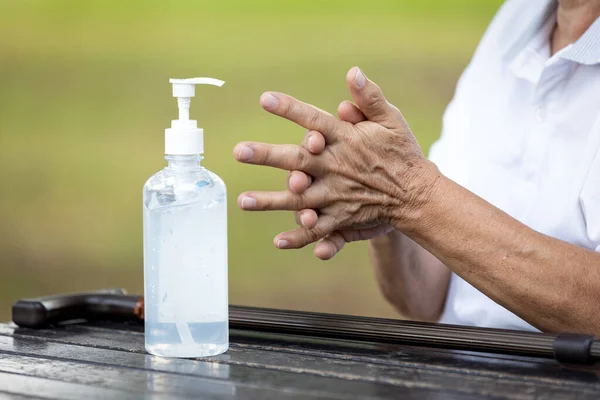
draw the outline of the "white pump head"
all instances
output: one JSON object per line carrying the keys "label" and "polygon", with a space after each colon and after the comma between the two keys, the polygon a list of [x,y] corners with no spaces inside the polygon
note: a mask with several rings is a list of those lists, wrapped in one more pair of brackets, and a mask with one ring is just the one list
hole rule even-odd
{"label": "white pump head", "polygon": [[211,78],[191,78],[189,79],[169,79],[173,86],[173,97],[178,98],[179,118],[171,122],[171,128],[165,129],[165,154],[180,155],[203,154],[203,129],[197,127],[197,121],[189,119],[189,113],[191,98],[195,96],[195,84],[206,84],[220,87],[226,82]]}

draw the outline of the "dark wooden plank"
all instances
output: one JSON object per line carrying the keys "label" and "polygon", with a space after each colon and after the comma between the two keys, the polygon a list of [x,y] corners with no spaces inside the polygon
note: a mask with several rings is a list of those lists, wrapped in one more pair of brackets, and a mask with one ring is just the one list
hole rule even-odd
{"label": "dark wooden plank", "polygon": [[3,392],[0,391],[0,400],[37,400],[44,399],[43,397],[30,395],[18,394],[13,393]]}
{"label": "dark wooden plank", "polygon": [[[13,395],[17,398],[34,395],[34,398],[50,399],[81,400],[79,399],[94,400],[118,399],[129,400],[136,400],[140,398],[139,394],[128,391],[124,391],[107,388],[92,387],[84,384],[78,384],[46,379],[24,375],[0,372],[0,392],[6,395]],[[167,399],[167,397],[157,393],[156,399]]]}
{"label": "dark wooden plank", "polygon": [[[134,369],[169,372],[174,374],[199,377],[208,377],[219,379],[219,384],[229,381],[238,391],[245,387],[252,389],[257,387],[263,390],[258,397],[268,397],[266,389],[283,390],[287,393],[297,393],[303,396],[313,396],[331,398],[396,398],[399,393],[410,398],[419,398],[435,392],[435,388],[425,385],[414,385],[398,389],[392,386],[354,381],[346,382],[326,377],[300,375],[286,371],[276,372],[257,368],[181,359],[165,359],[142,354],[129,353],[118,351],[44,342],[38,339],[0,337],[0,370],[5,369],[1,361],[2,354],[11,355],[17,358],[26,354],[35,360],[46,358],[50,361],[61,359],[75,360],[87,364],[98,364],[114,368],[118,366]],[[469,396],[456,394],[451,398],[472,398]],[[109,374],[106,379],[116,378]],[[280,394],[274,397],[284,397]]]}
{"label": "dark wooden plank", "polygon": [[[363,357],[358,363],[355,355],[349,359],[342,357],[324,357],[304,351],[298,354],[281,346],[265,350],[254,346],[236,344],[228,354],[207,361],[224,363],[231,368],[229,379],[239,379],[242,375],[246,380],[259,381],[263,384],[279,385],[284,384],[293,386],[293,382],[299,380],[306,381],[306,377],[287,376],[291,373],[318,375],[324,377],[348,380],[352,382],[363,381],[405,388],[450,391],[464,395],[468,394],[501,398],[532,399],[550,393],[556,398],[573,398],[573,391],[577,390],[579,398],[599,398],[600,392],[597,386],[578,383],[571,384],[550,379],[526,380],[519,376],[484,375],[471,372],[460,372],[445,370],[433,370],[412,365],[405,365],[393,358],[385,363]],[[3,343],[0,347],[1,351],[16,351],[48,357],[63,357],[66,353],[69,358],[94,360],[133,367],[180,372],[182,367],[193,369],[187,364],[190,360],[162,360],[156,365],[149,364],[144,358],[154,359],[144,354],[138,359],[129,354],[76,346],[72,350],[68,347],[52,343],[57,337],[60,330],[65,328],[58,328],[50,337],[27,338],[26,334],[44,332],[24,330],[13,338],[21,343],[11,348],[9,343]],[[103,346],[108,347],[112,345],[123,346],[121,342],[115,342],[124,332],[118,332],[95,330],[95,337],[100,333],[104,336]],[[332,383],[331,394],[348,389],[350,394],[358,393],[351,383]],[[59,339],[64,342],[66,337],[77,343],[77,338],[83,337],[86,341],[90,338],[84,333],[73,335],[73,329],[88,331],[82,327],[70,327],[71,334]],[[267,368],[280,373],[272,375],[261,375],[260,370],[246,367]],[[323,383],[314,383],[321,387],[328,387]],[[112,335],[112,339],[106,339]]]}
{"label": "dark wooden plank", "polygon": [[295,393],[291,390],[287,392],[265,388],[240,387],[227,380],[205,379],[187,375],[179,375],[134,369],[97,365],[86,363],[47,359],[27,356],[0,354],[0,371],[18,376],[25,376],[41,378],[51,381],[57,381],[80,385],[89,388],[117,390],[120,396],[129,391],[136,399],[146,394],[158,395],[163,398],[194,398],[199,396],[209,399],[226,399],[238,396],[243,398],[254,399],[297,398],[301,394],[303,398],[309,397],[310,393]]}
{"label": "dark wooden plank", "polygon": [[108,348],[134,352],[145,352],[144,343],[142,339],[144,334],[117,330],[101,329],[87,329],[83,326],[72,325],[40,330],[17,328],[11,324],[0,324],[0,335],[13,336],[23,336],[38,337],[55,341],[59,343],[69,343],[88,346],[96,348]]}

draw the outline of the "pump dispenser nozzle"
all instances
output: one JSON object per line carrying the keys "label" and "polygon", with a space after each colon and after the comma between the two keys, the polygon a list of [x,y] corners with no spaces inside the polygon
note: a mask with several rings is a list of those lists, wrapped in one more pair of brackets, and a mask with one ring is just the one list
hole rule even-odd
{"label": "pump dispenser nozzle", "polygon": [[174,155],[199,154],[203,154],[203,129],[197,127],[197,121],[189,119],[189,111],[191,100],[195,95],[195,85],[200,84],[211,85],[220,87],[226,82],[213,78],[192,78],[188,79],[170,79],[170,82],[173,86],[173,97],[178,98],[179,118],[171,122],[171,128],[165,129],[165,153]]}

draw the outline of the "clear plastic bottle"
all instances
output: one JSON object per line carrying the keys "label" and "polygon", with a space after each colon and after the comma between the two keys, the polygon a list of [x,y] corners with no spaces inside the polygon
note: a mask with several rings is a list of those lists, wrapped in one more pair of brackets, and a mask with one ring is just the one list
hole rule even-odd
{"label": "clear plastic bottle", "polygon": [[[169,357],[201,357],[219,354],[228,350],[227,224],[226,186],[218,176],[201,166],[203,148],[196,139],[185,138],[185,133],[191,133],[190,129],[181,132],[173,128],[167,132],[167,153],[171,150],[179,154],[166,154],[167,167],[155,174],[146,182],[143,192],[144,232],[145,329],[146,349],[151,354]],[[182,140],[187,143],[169,143],[169,137],[176,141]],[[173,121],[173,127],[181,123],[181,111],[179,121]],[[194,151],[198,154],[183,154]]]}

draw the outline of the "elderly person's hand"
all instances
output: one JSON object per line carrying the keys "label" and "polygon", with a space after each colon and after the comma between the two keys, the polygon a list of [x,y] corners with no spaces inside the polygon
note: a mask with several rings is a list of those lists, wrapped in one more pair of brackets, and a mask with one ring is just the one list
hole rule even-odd
{"label": "elderly person's hand", "polygon": [[[358,229],[348,228],[337,230],[328,235],[316,245],[314,252],[317,257],[323,260],[327,260],[331,258],[341,250],[346,243],[363,240],[368,240],[387,233],[394,229],[390,224],[382,224],[380,225],[366,229]],[[337,109],[340,120],[355,124],[366,121],[367,118],[357,106],[350,102],[344,100]],[[312,183],[312,177],[301,171],[290,171],[287,181],[288,189],[295,193],[300,194],[305,192]],[[321,133],[316,131],[310,131],[306,133],[302,142],[302,146],[313,154],[320,154],[326,147],[325,139]],[[296,222],[299,225],[307,229],[311,229],[315,226],[318,219],[318,215],[316,211],[311,209],[307,209],[295,212]]]}
{"label": "elderly person's hand", "polygon": [[289,210],[298,211],[306,209],[318,210],[319,216],[316,222],[279,235],[274,239],[278,248],[299,248],[326,237],[334,232],[349,229],[369,230],[381,226],[391,225],[403,230],[412,230],[419,222],[422,207],[427,203],[439,173],[434,165],[425,159],[417,142],[399,110],[387,102],[378,86],[367,79],[358,68],[352,68],[347,75],[347,82],[353,98],[367,120],[356,123],[341,121],[321,110],[280,93],[265,93],[261,98],[261,103],[267,111],[288,119],[312,131],[321,132],[327,144],[321,154],[313,154],[301,146],[264,144],[247,142],[238,144],[233,152],[239,162],[270,166],[292,171],[300,171],[314,178],[314,182],[302,193],[296,193],[291,189],[280,192],[248,192],[240,195],[238,201],[243,210]]}

